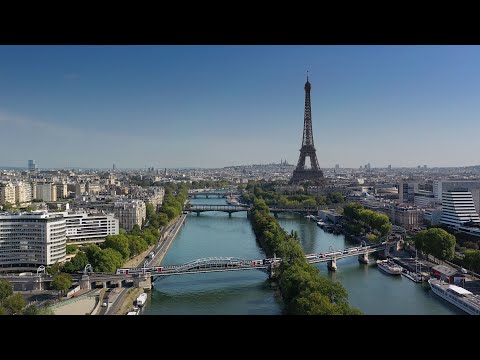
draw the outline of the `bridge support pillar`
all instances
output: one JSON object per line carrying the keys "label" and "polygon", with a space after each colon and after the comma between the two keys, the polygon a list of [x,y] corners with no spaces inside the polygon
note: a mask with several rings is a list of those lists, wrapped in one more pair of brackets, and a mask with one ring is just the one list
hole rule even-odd
{"label": "bridge support pillar", "polygon": [[230,218],[231,216],[232,218],[232,212],[228,212]]}
{"label": "bridge support pillar", "polygon": [[327,265],[328,269],[332,271],[336,271],[337,269],[336,259],[334,258],[330,260],[328,260]]}
{"label": "bridge support pillar", "polygon": [[197,216],[200,216],[200,212],[196,212]]}
{"label": "bridge support pillar", "polygon": [[358,255],[358,260],[360,263],[367,264],[369,263],[368,252],[363,254]]}
{"label": "bridge support pillar", "polygon": [[89,275],[82,275],[82,276],[79,282],[80,288],[80,289],[84,289],[91,290],[91,284]]}
{"label": "bridge support pillar", "polygon": [[272,265],[270,265],[268,269],[268,273],[269,279],[276,279],[277,277],[276,267]]}
{"label": "bridge support pillar", "polygon": [[145,290],[151,290],[152,287],[152,283],[150,274],[134,274],[133,277],[133,282],[134,286],[138,288],[142,288]]}
{"label": "bridge support pillar", "polygon": [[41,276],[35,276],[34,280],[33,281],[33,289],[31,290],[44,290],[43,282],[43,278],[42,280]]}

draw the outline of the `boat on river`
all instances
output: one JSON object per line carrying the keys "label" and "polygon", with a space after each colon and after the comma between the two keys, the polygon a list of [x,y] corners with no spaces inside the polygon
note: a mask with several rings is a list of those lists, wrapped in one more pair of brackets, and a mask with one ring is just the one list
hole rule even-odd
{"label": "boat on river", "polygon": [[385,260],[377,260],[376,262],[379,269],[387,274],[392,275],[398,275],[402,274],[402,272],[403,268],[400,266],[396,264],[395,264],[392,260],[389,259]]}
{"label": "boat on river", "polygon": [[452,284],[446,283],[444,281],[433,278],[428,280],[428,282],[433,293],[452,304],[459,308],[468,314],[473,315],[480,315],[480,295],[475,295],[471,292],[461,287]]}

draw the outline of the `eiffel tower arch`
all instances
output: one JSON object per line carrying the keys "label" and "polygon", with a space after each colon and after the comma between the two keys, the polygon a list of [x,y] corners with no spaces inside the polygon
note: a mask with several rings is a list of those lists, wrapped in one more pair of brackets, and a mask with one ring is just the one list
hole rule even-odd
{"label": "eiffel tower arch", "polygon": [[[307,80],[305,84],[305,100],[304,123],[302,146],[301,146],[299,159],[296,167],[290,180],[290,184],[299,184],[306,181],[310,181],[319,186],[325,185],[325,179],[322,171],[320,168],[316,154],[316,150],[314,146],[311,111],[311,104],[310,97],[311,85],[307,76]],[[307,156],[310,160],[311,167],[306,169],[305,165]]]}

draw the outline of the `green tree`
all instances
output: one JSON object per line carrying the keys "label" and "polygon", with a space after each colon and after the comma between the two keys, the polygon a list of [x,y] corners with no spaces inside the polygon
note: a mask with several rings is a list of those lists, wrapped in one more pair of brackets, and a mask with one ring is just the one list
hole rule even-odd
{"label": "green tree", "polygon": [[170,220],[176,217],[177,215],[177,211],[175,207],[173,206],[164,206],[166,207],[162,208],[162,212],[166,215],[167,215],[168,219]]}
{"label": "green tree", "polygon": [[64,273],[59,273],[53,277],[52,284],[52,288],[60,292],[61,294],[64,293],[71,287],[72,283],[72,277],[70,274]]}
{"label": "green tree", "polygon": [[480,272],[480,251],[478,250],[465,250],[464,253],[463,266],[466,268],[475,272]]}
{"label": "green tree", "polygon": [[5,279],[1,279],[3,280],[0,280],[0,302],[7,298],[9,296],[13,294],[13,285]]}
{"label": "green tree", "polygon": [[169,221],[168,215],[164,213],[159,213],[157,219],[159,226],[156,226],[156,228],[166,225]]}
{"label": "green tree", "polygon": [[53,310],[52,310],[48,308],[42,308],[38,310],[38,315],[54,315],[54,314]]}
{"label": "green tree", "polygon": [[118,268],[122,267],[124,260],[122,256],[118,251],[111,248],[107,248],[100,251],[97,255],[97,262],[95,268],[94,266],[95,271],[102,272],[115,272]]}
{"label": "green tree", "polygon": [[69,254],[73,254],[77,251],[78,247],[77,245],[73,244],[67,244],[66,247],[66,253]]}
{"label": "green tree", "polygon": [[3,210],[5,211],[9,211],[13,210],[13,208],[12,204],[11,204],[7,202],[3,205]]}
{"label": "green tree", "polygon": [[134,256],[144,251],[148,248],[148,246],[146,242],[142,237],[138,236],[130,236],[128,237],[129,241],[129,247],[131,256]]}
{"label": "green tree", "polygon": [[378,236],[374,234],[367,234],[366,237],[369,241],[373,242],[377,242]]}
{"label": "green tree", "polygon": [[[125,260],[129,258],[130,254],[129,241],[127,236],[123,235],[109,235],[105,238],[105,242],[103,244],[104,249],[106,248],[110,248],[115,250],[119,252]],[[139,231],[140,235],[141,231]]]}
{"label": "green tree", "polygon": [[60,263],[57,262],[50,266],[47,266],[46,271],[48,274],[53,276],[59,273],[62,266]]}
{"label": "green tree", "polygon": [[455,236],[440,228],[430,228],[430,229],[419,231],[413,238],[416,250],[427,252],[425,253],[430,254],[439,259],[444,260],[448,260],[453,259],[455,253],[455,249],[456,241]]}
{"label": "green tree", "polygon": [[98,245],[94,244],[89,244],[85,246],[82,249],[86,255],[89,263],[95,268],[97,263],[98,256],[101,251],[101,249]]}
{"label": "green tree", "polygon": [[65,263],[62,269],[65,272],[71,273],[80,271],[84,270],[85,266],[88,264],[88,260],[87,256],[83,251],[79,251],[75,257],[74,257],[69,261]]}
{"label": "green tree", "polygon": [[0,315],[9,315],[8,311],[0,304]]}
{"label": "green tree", "polygon": [[135,224],[130,232],[131,235],[140,235],[141,231],[141,229],[139,225],[137,224]]}
{"label": "green tree", "polygon": [[37,315],[39,314],[39,310],[36,305],[33,304],[26,307],[22,310],[22,315]]}
{"label": "green tree", "polygon": [[9,296],[5,299],[3,301],[3,306],[13,314],[19,313],[26,305],[26,302],[22,295],[18,293]]}
{"label": "green tree", "polygon": [[364,209],[362,205],[357,203],[348,203],[348,204],[344,206],[344,216],[349,219],[355,220],[359,220],[360,218],[360,210]]}

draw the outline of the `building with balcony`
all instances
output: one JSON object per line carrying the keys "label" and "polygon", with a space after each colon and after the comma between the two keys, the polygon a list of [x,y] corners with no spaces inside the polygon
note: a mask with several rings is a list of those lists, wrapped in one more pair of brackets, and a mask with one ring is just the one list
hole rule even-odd
{"label": "building with balcony", "polygon": [[125,200],[115,201],[113,209],[114,211],[115,217],[119,219],[119,226],[127,231],[132,230],[135,224],[142,226],[143,222],[146,218],[146,207],[145,203],[141,200],[131,199],[123,199]]}
{"label": "building with balcony", "polygon": [[62,215],[57,213],[35,212],[31,213],[0,213],[0,272],[21,271],[29,270],[32,271],[41,265],[48,266],[58,262],[64,262],[66,254],[66,222]]}
{"label": "building with balcony", "polygon": [[75,244],[94,242],[96,243],[103,242],[106,236],[119,234],[119,219],[115,218],[113,214],[106,214],[99,212],[73,211],[60,212],[66,220],[66,234],[69,243],[77,243]]}

